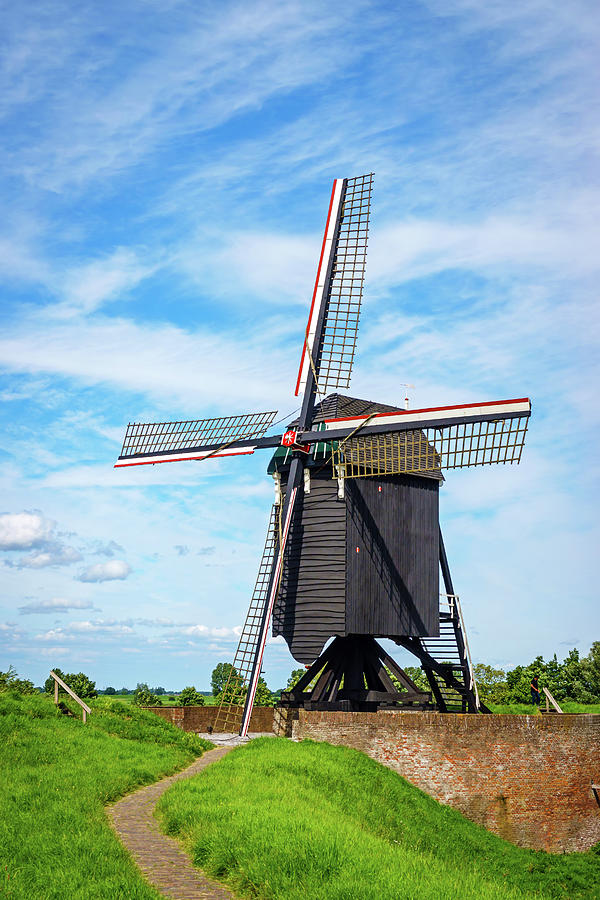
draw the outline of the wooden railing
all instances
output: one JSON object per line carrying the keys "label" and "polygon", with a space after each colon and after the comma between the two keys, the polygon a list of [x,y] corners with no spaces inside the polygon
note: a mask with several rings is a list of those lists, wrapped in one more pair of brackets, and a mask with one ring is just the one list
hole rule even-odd
{"label": "wooden railing", "polygon": [[92,713],[90,707],[80,698],[74,692],[53,670],[49,673],[54,680],[54,700],[55,704],[58,704],[59,692],[59,685],[82,707],[83,715],[83,722],[86,723],[88,714]]}
{"label": "wooden railing", "polygon": [[557,713],[564,713],[553,696],[548,689],[544,685],[543,689],[546,699],[546,713],[549,713],[550,709],[548,704],[551,703]]}

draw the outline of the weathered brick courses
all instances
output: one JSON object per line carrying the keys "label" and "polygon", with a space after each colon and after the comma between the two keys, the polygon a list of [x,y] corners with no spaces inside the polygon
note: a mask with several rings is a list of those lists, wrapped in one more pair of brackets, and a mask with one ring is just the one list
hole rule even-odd
{"label": "weathered brick courses", "polygon": [[[194,706],[174,707],[163,706],[159,707],[149,707],[150,710],[185,731],[200,732],[207,732],[210,725],[214,727],[218,707],[212,706]],[[274,709],[269,707],[255,707],[252,713],[249,732],[271,732],[273,728],[273,721]]]}

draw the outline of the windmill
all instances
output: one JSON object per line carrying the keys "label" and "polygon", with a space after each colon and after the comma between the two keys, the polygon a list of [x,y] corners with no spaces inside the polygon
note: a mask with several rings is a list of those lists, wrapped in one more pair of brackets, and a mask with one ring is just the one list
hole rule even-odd
{"label": "windmill", "polygon": [[[225,729],[247,734],[270,623],[275,635],[283,635],[295,659],[306,666],[307,672],[293,689],[282,694],[282,705],[326,709],[431,708],[433,700],[440,711],[489,711],[478,699],[459,600],[455,593],[439,523],[438,494],[444,471],[455,468],[520,462],[531,406],[527,398],[411,410],[364,401],[328,390],[348,389],[354,360],[364,279],[373,175],[334,180],[296,384],[296,396],[302,397],[299,415],[282,434],[266,436],[278,413],[274,411],[200,420],[129,424],[116,467],[251,454],[260,449],[275,450],[268,469],[275,479],[276,494],[256,584],[217,720]],[[431,691],[421,691],[376,639],[389,638],[418,657]],[[444,592],[438,591],[441,570]]]}

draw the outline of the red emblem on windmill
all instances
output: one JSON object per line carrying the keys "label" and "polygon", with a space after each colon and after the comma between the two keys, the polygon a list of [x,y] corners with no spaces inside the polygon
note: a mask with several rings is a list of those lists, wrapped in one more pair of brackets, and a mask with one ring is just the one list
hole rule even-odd
{"label": "red emblem on windmill", "polygon": [[283,436],[281,442],[283,446],[289,447],[294,446],[296,442],[297,432],[294,430],[288,430]]}

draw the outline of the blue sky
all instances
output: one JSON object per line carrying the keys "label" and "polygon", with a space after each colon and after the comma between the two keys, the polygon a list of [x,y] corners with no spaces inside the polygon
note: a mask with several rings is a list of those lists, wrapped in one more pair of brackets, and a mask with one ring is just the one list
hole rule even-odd
{"label": "blue sky", "polygon": [[[600,632],[593,566],[598,546],[598,440],[598,43],[600,22],[594,2],[373,2],[170,2],[5,4],[1,83],[3,220],[0,224],[0,411],[3,438],[0,450],[0,665],[41,683],[52,666],[89,673],[101,687],[146,681],[175,689],[191,683],[207,689],[214,664],[232,658],[257,570],[272,498],[267,456],[113,470],[127,421],[191,418],[277,408],[282,416],[296,408],[293,390],[332,179],[376,172],[368,269],[352,395],[399,405],[410,381],[412,407],[531,396],[534,411],[522,466],[450,472],[442,490],[441,518],[456,589],[461,596],[474,659],[505,667],[576,647],[584,654]],[[265,670],[270,686],[281,687],[294,664],[283,643],[268,644]]]}

